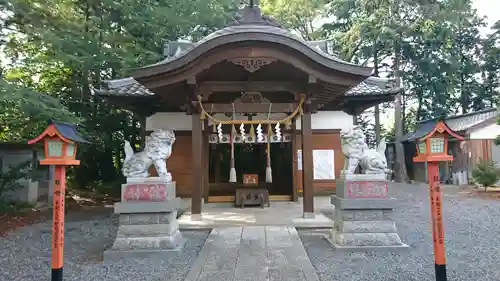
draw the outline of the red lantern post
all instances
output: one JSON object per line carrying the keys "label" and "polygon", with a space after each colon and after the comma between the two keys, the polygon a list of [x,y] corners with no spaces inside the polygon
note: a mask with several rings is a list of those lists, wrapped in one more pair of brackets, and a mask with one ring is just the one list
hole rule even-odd
{"label": "red lantern post", "polygon": [[34,144],[43,140],[45,151],[45,159],[40,160],[41,165],[55,165],[53,204],[53,221],[52,244],[52,264],[51,281],[62,281],[63,271],[64,233],[64,221],[66,178],[66,166],[73,165],[79,165],[80,161],[75,159],[77,150],[77,143],[89,143],[79,135],[75,125],[59,122],[50,121],[48,126],[43,133],[34,139],[28,141],[28,144]]}
{"label": "red lantern post", "polygon": [[438,120],[433,128],[424,136],[416,139],[417,143],[417,155],[413,159],[414,162],[423,162],[427,163],[428,178],[430,194],[431,216],[434,248],[436,281],[447,281],[446,266],[446,258],[444,238],[444,230],[442,214],[442,199],[440,187],[439,166],[439,162],[444,161],[453,161],[453,156],[448,154],[448,142],[450,135],[458,140],[465,139],[451,130],[443,120]]}

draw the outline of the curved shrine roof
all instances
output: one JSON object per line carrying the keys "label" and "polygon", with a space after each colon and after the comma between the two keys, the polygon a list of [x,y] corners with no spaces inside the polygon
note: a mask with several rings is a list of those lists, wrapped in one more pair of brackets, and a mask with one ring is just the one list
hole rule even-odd
{"label": "curved shrine roof", "polygon": [[284,28],[271,17],[262,16],[259,7],[247,7],[241,10],[242,16],[236,16],[234,21],[228,26],[212,33],[196,42],[166,42],[164,51],[165,59],[153,64],[136,69],[132,75],[136,78],[140,78],[174,70],[194,60],[209,51],[223,45],[240,42],[249,41],[265,42],[282,45],[295,50],[301,53],[316,62],[328,68],[343,72],[367,77],[372,74],[372,68],[358,65],[342,60],[333,52],[332,41],[307,41],[296,35]]}

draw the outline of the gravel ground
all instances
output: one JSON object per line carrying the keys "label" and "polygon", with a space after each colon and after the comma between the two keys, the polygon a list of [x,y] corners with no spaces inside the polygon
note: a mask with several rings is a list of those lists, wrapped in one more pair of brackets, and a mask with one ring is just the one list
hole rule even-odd
{"label": "gravel ground", "polygon": [[[153,261],[144,259],[127,260],[116,263],[102,264],[102,251],[112,245],[117,228],[117,219],[103,216],[87,220],[67,222],[65,226],[65,247],[64,280],[84,280],[109,281],[113,280],[126,281],[179,281],[183,280],[202,247],[208,235],[208,231],[183,231],[184,238],[188,238],[184,250],[179,252],[173,252],[166,259]],[[51,227],[50,222],[46,222],[21,228],[0,239],[0,281],[7,280],[37,281],[50,279],[50,265]]]}
{"label": "gravel ground", "polygon": [[[419,281],[434,280],[434,270],[433,247],[430,226],[429,204],[427,187],[420,185],[397,185],[395,189],[397,198],[401,200],[394,216],[403,241],[412,248],[406,252],[392,253],[343,253],[334,251],[329,243],[322,237],[306,230],[300,232],[304,245],[312,263],[322,281]],[[447,257],[448,280],[459,281],[479,280],[484,281],[500,281],[500,201],[466,197],[450,188],[445,190],[443,213],[445,222],[445,234]]]}

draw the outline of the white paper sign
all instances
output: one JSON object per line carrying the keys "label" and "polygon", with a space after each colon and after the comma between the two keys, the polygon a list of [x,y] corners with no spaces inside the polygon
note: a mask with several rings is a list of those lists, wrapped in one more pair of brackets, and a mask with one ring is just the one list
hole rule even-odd
{"label": "white paper sign", "polygon": [[335,179],[334,155],[334,150],[313,150],[314,180],[331,180]]}
{"label": "white paper sign", "polygon": [[297,150],[297,170],[300,170],[298,171],[302,170],[302,150]]}

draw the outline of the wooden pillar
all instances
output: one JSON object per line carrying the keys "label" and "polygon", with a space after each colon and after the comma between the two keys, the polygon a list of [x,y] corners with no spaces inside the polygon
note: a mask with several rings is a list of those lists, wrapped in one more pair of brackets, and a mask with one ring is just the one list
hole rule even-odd
{"label": "wooden pillar", "polygon": [[202,199],[203,179],[203,143],[202,122],[200,119],[200,113],[192,113],[192,164],[193,170],[192,193],[191,212],[193,216],[201,215],[202,208],[202,204],[201,197]]}
{"label": "wooden pillar", "polygon": [[203,168],[203,192],[204,202],[208,202],[209,190],[209,152],[210,146],[209,142],[210,130],[209,123],[207,119],[205,119],[203,125],[203,163],[204,167]]}
{"label": "wooden pillar", "polygon": [[311,114],[309,111],[305,111],[302,117],[301,136],[303,171],[302,183],[303,189],[303,208],[304,218],[314,218],[313,183],[313,162],[312,139],[312,125]]}
{"label": "wooden pillar", "polygon": [[298,202],[298,193],[297,191],[298,187],[297,182],[298,162],[297,151],[296,124],[296,120],[297,119],[293,118],[291,127],[292,139],[292,157],[293,161],[292,170],[293,170],[292,174],[293,182],[292,186],[293,190],[292,194],[294,202]]}

